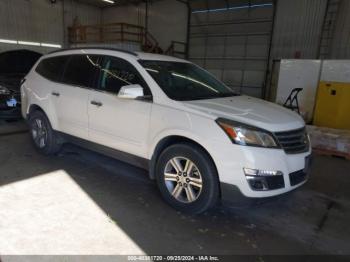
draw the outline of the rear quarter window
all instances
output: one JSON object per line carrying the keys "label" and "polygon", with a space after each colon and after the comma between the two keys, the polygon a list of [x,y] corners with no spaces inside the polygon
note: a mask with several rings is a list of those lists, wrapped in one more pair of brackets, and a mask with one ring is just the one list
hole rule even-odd
{"label": "rear quarter window", "polygon": [[98,64],[99,56],[95,55],[72,55],[67,64],[62,81],[64,83],[69,85],[73,85],[83,87],[93,87],[93,82],[95,75],[100,68],[100,65]]}
{"label": "rear quarter window", "polygon": [[68,56],[61,56],[57,57],[53,57],[44,59],[40,62],[36,68],[36,72],[46,78],[52,81],[59,82],[61,79],[64,71],[65,65],[69,58]]}

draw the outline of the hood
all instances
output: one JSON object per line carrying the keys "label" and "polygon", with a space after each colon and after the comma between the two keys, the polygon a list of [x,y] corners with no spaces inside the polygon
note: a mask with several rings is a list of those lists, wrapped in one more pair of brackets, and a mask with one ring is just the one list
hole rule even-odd
{"label": "hood", "polygon": [[224,118],[232,120],[254,126],[265,129],[272,132],[292,130],[305,126],[303,119],[298,114],[279,105],[255,98],[246,96],[235,96],[235,97],[212,99],[207,100],[189,101],[184,102],[184,105],[190,108],[217,118]]}
{"label": "hood", "polygon": [[21,79],[26,75],[22,74],[0,74],[0,85],[1,85],[5,87],[14,92],[19,92],[20,89],[20,85]]}

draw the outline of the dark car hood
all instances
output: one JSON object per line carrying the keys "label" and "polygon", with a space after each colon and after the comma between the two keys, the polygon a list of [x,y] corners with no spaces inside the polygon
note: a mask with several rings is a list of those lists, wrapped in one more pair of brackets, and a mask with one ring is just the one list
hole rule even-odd
{"label": "dark car hood", "polygon": [[25,75],[23,74],[0,74],[0,85],[4,86],[5,87],[14,92],[19,92],[20,88],[20,83],[22,79]]}

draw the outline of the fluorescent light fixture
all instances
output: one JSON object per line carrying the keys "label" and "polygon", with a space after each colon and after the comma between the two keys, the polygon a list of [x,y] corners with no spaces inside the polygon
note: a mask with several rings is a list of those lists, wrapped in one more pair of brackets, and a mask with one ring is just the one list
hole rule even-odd
{"label": "fluorescent light fixture", "polygon": [[40,46],[40,43],[38,42],[34,42],[22,41],[18,41],[18,44],[23,45],[39,46]]}
{"label": "fluorescent light fixture", "polygon": [[271,3],[267,3],[265,4],[260,4],[250,5],[234,6],[236,7],[220,8],[215,9],[197,10],[191,12],[193,13],[200,13],[217,12],[228,11],[233,10],[237,10],[253,8],[271,7],[274,5]]}
{"label": "fluorescent light fixture", "polygon": [[0,38],[0,43],[13,44],[17,44],[17,41],[15,40],[1,39]]}
{"label": "fluorescent light fixture", "polygon": [[113,4],[116,2],[112,0],[102,0],[102,1]]}
{"label": "fluorescent light fixture", "polygon": [[0,43],[11,44],[27,45],[32,46],[50,47],[51,48],[61,48],[63,47],[59,44],[43,43],[36,42],[22,41],[21,41],[5,39],[0,39]]}
{"label": "fluorescent light fixture", "polygon": [[63,46],[56,44],[42,43],[41,42],[41,46],[44,47],[59,48],[61,48]]}

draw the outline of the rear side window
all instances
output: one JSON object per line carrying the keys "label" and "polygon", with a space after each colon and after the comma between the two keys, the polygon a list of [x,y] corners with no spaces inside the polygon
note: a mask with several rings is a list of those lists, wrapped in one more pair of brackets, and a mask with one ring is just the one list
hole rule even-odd
{"label": "rear side window", "polygon": [[70,58],[66,67],[62,81],[63,83],[73,85],[85,87],[92,87],[94,78],[97,71],[100,67],[98,63],[99,56],[95,55],[74,55],[70,57]]}
{"label": "rear side window", "polygon": [[61,79],[64,69],[66,63],[68,59],[68,56],[58,56],[60,57],[55,57],[44,59],[40,62],[36,69],[37,74],[38,73],[49,80],[59,82]]}

